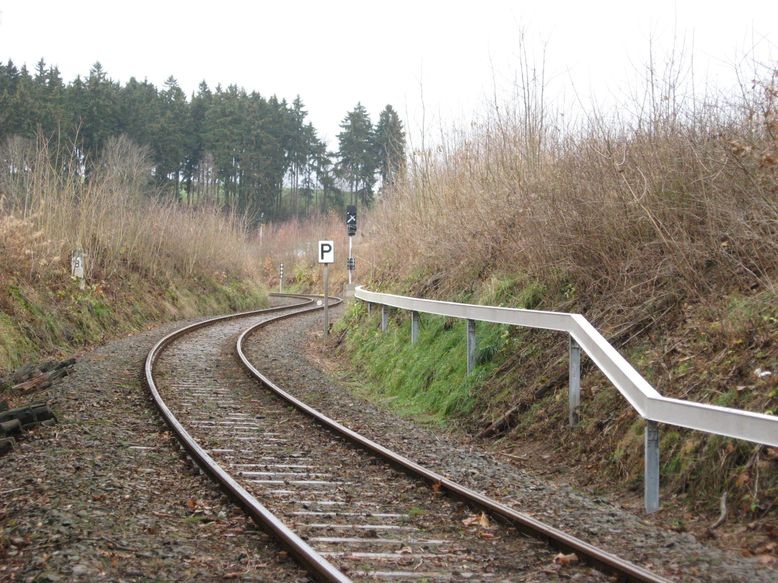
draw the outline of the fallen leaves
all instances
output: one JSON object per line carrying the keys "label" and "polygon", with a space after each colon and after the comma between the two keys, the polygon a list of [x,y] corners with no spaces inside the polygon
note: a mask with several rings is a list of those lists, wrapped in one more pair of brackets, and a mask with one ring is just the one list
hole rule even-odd
{"label": "fallen leaves", "polygon": [[467,527],[476,527],[476,535],[480,538],[486,540],[492,540],[497,538],[494,533],[489,531],[495,529],[485,512],[481,512],[480,514],[471,515],[462,520],[462,524]]}
{"label": "fallen leaves", "polygon": [[486,514],[483,512],[478,515],[472,515],[461,521],[466,526],[471,526],[476,525],[486,529],[491,528],[491,524]]}
{"label": "fallen leaves", "polygon": [[778,544],[774,541],[770,541],[757,547],[754,551],[754,556],[757,562],[763,565],[769,565],[778,562],[778,556],[775,554],[778,549]]}
{"label": "fallen leaves", "polygon": [[577,554],[573,553],[567,554],[561,552],[554,556],[553,562],[563,567],[573,566],[579,563],[579,559]]}

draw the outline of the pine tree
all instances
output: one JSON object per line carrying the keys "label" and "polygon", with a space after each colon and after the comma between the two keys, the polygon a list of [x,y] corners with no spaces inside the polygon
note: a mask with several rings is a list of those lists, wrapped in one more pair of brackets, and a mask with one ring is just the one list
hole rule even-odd
{"label": "pine tree", "polygon": [[156,167],[157,180],[162,184],[170,187],[175,198],[180,198],[180,189],[181,173],[184,167],[186,151],[186,139],[189,113],[185,95],[171,75],[165,82],[165,90],[160,93],[160,110],[154,134],[153,148]]}
{"label": "pine tree", "polygon": [[[187,151],[184,169],[184,177],[187,199],[190,204],[196,201],[200,197],[215,199],[215,193],[212,187],[214,180],[212,173],[212,156],[205,151],[205,116],[212,103],[212,94],[206,82],[202,81],[198,88],[198,93],[192,96],[189,107],[190,111],[188,130],[186,138],[186,145]],[[199,191],[199,196],[195,193]]]}
{"label": "pine tree", "polygon": [[340,177],[346,181],[350,188],[352,204],[356,204],[357,197],[366,205],[372,201],[373,195],[373,189],[376,179],[375,174],[377,163],[375,152],[373,128],[366,108],[359,102],[353,111],[347,113],[340,125],[343,131],[338,134],[339,147],[338,158],[339,156],[338,171]]}
{"label": "pine tree", "polygon": [[18,73],[14,71],[10,85],[13,90],[9,93],[8,106],[8,124],[5,130],[9,136],[14,135],[19,135],[32,138],[36,129],[36,105],[34,99],[33,81],[26,67],[22,66]]}
{"label": "pine tree", "polygon": [[68,92],[68,106],[73,113],[74,119],[78,128],[78,135],[81,152],[84,160],[95,160],[109,137],[117,134],[118,126],[118,116],[119,86],[109,79],[101,64],[97,61],[91,69],[89,77],[83,83],[78,77]]}
{"label": "pine tree", "polygon": [[405,133],[398,115],[391,105],[387,105],[380,115],[375,134],[375,144],[379,170],[382,180],[382,189],[390,189],[405,170]]}
{"label": "pine tree", "polygon": [[155,139],[154,128],[158,123],[160,112],[160,99],[156,87],[148,81],[138,82],[133,76],[120,91],[118,113],[118,123],[117,130],[121,133],[125,134],[136,144],[151,146]]}

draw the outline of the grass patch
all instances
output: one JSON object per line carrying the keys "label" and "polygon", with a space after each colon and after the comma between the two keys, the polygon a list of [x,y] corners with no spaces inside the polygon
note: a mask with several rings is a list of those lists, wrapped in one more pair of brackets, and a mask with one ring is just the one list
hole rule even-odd
{"label": "grass patch", "polygon": [[476,402],[475,394],[494,368],[493,359],[507,339],[503,326],[478,323],[476,329],[478,346],[476,367],[472,374],[467,374],[466,351],[466,325],[464,321],[451,320],[422,314],[420,318],[420,334],[417,344],[411,344],[409,314],[396,313],[391,316],[389,330],[384,334],[380,329],[380,312],[368,316],[363,303],[354,304],[339,327],[341,331],[348,327],[347,348],[354,365],[368,377],[371,397],[387,401],[394,409],[406,414],[444,424],[450,418],[460,418],[472,413]]}

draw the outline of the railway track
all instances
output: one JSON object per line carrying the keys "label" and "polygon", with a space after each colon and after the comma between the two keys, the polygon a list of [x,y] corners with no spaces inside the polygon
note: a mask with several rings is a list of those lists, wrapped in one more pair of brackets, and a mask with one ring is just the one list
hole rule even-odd
{"label": "railway track", "polygon": [[[664,581],[660,577],[432,472],[327,418],[276,386],[246,357],[242,347],[247,337],[268,323],[318,309],[314,297],[284,296],[285,305],[261,311],[209,320],[182,329],[162,339],[147,355],[145,377],[161,413],[192,459],[227,490],[262,528],[272,533],[317,579],[332,581],[369,579],[438,580],[545,580],[558,574],[553,562],[560,552],[567,554],[564,577],[580,576],[587,580],[610,580],[613,575],[625,580]],[[568,553],[574,553],[580,562],[573,565]]]}

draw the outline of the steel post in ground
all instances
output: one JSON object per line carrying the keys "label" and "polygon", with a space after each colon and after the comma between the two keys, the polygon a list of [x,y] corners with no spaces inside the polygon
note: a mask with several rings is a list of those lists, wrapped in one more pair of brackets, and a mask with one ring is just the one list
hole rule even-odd
{"label": "steel post in ground", "polygon": [[412,310],[411,315],[411,343],[414,344],[418,341],[420,324],[420,317],[418,312]]}
{"label": "steel post in ground", "polygon": [[644,504],[646,513],[653,513],[659,509],[659,465],[660,461],[659,442],[659,432],[658,423],[647,419],[645,430],[645,454],[644,489]]}
{"label": "steel post in ground", "polygon": [[467,373],[470,374],[474,370],[475,366],[477,342],[476,335],[476,321],[468,319],[467,322]]}
{"label": "steel post in ground", "polygon": [[569,389],[568,393],[569,409],[569,426],[574,427],[578,421],[580,402],[580,378],[581,356],[581,347],[571,335],[569,341]]}
{"label": "steel post in ground", "polygon": [[385,333],[388,329],[388,311],[386,306],[382,304],[381,309],[381,331]]}
{"label": "steel post in ground", "polygon": [[349,252],[348,256],[349,260],[348,277],[348,282],[350,286],[352,283],[352,277],[351,260],[353,256],[352,253],[352,237],[350,236],[348,237],[349,245]]}
{"label": "steel post in ground", "polygon": [[329,314],[328,310],[329,298],[329,264],[325,263],[324,266],[324,334],[326,337],[329,333]]}

